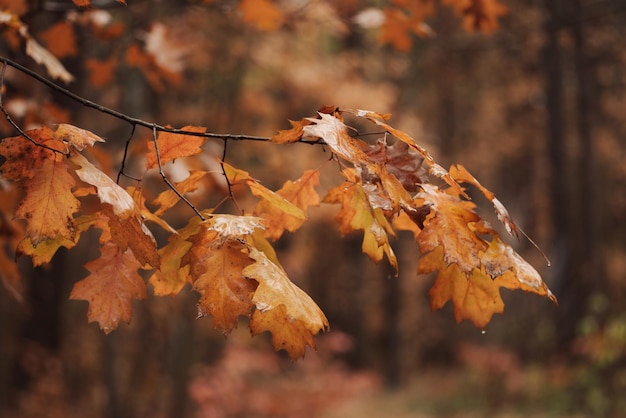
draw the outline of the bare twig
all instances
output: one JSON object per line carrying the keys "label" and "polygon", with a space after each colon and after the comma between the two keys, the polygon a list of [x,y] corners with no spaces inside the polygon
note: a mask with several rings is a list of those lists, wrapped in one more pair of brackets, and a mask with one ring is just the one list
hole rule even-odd
{"label": "bare twig", "polygon": [[157,160],[159,172],[163,180],[170,189],[183,201],[184,201],[204,222],[205,218],[194,205],[179,192],[169,180],[163,171],[162,166],[158,144],[156,124],[153,128],[153,139]]}
{"label": "bare twig", "polygon": [[2,91],[4,88],[4,76],[7,64],[3,62],[2,69],[0,75],[0,110],[4,114],[6,119],[14,128],[20,135],[28,140],[35,145],[51,151],[56,153],[68,156],[69,154],[40,143],[35,140],[31,137],[18,125],[13,120],[8,112],[4,106],[2,102]]}

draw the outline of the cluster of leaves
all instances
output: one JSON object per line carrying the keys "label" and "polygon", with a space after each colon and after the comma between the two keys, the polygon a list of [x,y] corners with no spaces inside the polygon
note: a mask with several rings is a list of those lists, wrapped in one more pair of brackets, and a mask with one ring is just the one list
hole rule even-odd
{"label": "cluster of leaves", "polygon": [[[84,265],[90,274],[75,284],[69,297],[89,302],[88,318],[108,333],[132,318],[132,300],[146,298],[149,284],[156,296],[176,295],[189,285],[200,294],[197,314],[213,316],[215,326],[226,335],[236,327],[240,316],[248,317],[252,334],[270,331],[275,349],[285,349],[293,359],[304,355],[306,345],[315,347],[313,336],[329,327],[328,321],[314,301],[288,278],[271,245],[286,232],[295,232],[306,222],[308,208],[322,203],[337,204],[340,210],[335,218],[341,233],[363,232],[362,251],[376,263],[386,259],[397,274],[399,266],[391,244],[398,231],[412,231],[419,251],[418,274],[438,272],[430,297],[433,310],[452,302],[456,321],[468,320],[483,329],[494,314],[504,312],[499,288],[520,289],[555,299],[537,272],[500,238],[497,232],[478,216],[462,184],[474,186],[492,203],[497,215],[512,236],[518,231],[503,205],[460,164],[446,171],[412,137],[388,124],[389,116],[369,111],[324,107],[315,116],[290,123],[293,127],[265,140],[278,144],[305,142],[328,146],[341,167],[342,183],[318,195],[320,170],[309,170],[274,192],[249,173],[213,156],[210,167],[199,157],[208,138],[228,139],[228,135],[211,134],[205,127],[164,128],[105,109],[106,112],[135,125],[153,128],[153,140],[145,154],[146,172],[160,172],[168,188],[151,200],[139,183],[123,189],[98,162],[95,151],[102,139],[92,132],[64,123],[24,131],[11,120],[0,95],[0,107],[20,135],[1,140],[0,153],[6,160],[0,168],[4,185],[0,205],[0,262],[2,282],[14,290],[20,280],[12,252],[30,257],[35,267],[49,263],[58,249],[76,247],[85,231],[99,229],[100,256]],[[69,83],[73,78],[57,58],[75,54],[75,37],[71,26],[62,21],[41,35],[49,51],[35,41],[19,17],[20,11],[0,11],[0,23],[25,42],[25,53],[45,67],[51,76]],[[126,63],[140,69],[156,92],[180,79],[177,47],[163,48],[165,27],[155,24],[145,38],[143,47],[133,43],[124,51]],[[402,50],[410,47],[410,33],[422,35],[428,31],[424,21],[434,10],[433,0],[418,2],[395,0],[389,7],[376,11],[384,16],[379,40]],[[222,205],[198,210],[185,198],[217,175],[228,186],[224,200],[234,200],[233,188],[246,189],[259,200],[252,212],[233,215],[219,212]],[[448,0],[473,29],[492,30],[505,9],[494,0]],[[238,1],[237,9],[243,21],[262,30],[277,30],[287,19],[288,12],[269,1]],[[356,138],[343,118],[348,115],[384,131],[384,136],[372,145]],[[197,168],[185,179],[173,185],[162,171],[166,163],[195,160]],[[180,230],[168,225],[165,215],[183,199],[196,213]],[[104,85],[116,63],[114,56],[106,63],[87,62],[94,86]],[[95,28],[102,38],[113,39],[124,32],[112,24]],[[160,246],[152,233],[153,226],[170,235],[167,244]],[[4,87],[4,70],[9,60],[4,59],[0,87]],[[74,1],[79,7],[89,6],[89,1]],[[19,185],[23,193],[8,185],[8,181]],[[171,50],[166,56],[155,51]]]}
{"label": "cluster of leaves", "polygon": [[[400,230],[412,230],[422,255],[417,273],[439,272],[430,294],[433,310],[452,300],[456,321],[470,319],[477,327],[484,328],[493,314],[504,310],[498,288],[521,289],[554,299],[537,272],[507,245],[490,226],[475,213],[473,205],[460,183],[476,186],[493,204],[499,218],[513,235],[517,230],[503,205],[460,165],[447,171],[408,135],[386,123],[389,116],[368,111],[323,107],[317,116],[292,123],[292,129],[280,132],[269,140],[276,143],[307,141],[326,144],[342,166],[343,183],[329,190],[322,199],[317,193],[319,170],[306,170],[298,180],[286,182],[278,191],[271,191],[245,171],[219,161],[229,187],[246,187],[259,201],[252,213],[239,215],[221,214],[214,208],[196,212],[185,227],[175,231],[162,217],[183,195],[196,189],[209,171],[199,170],[155,198],[150,212],[140,187],[123,188],[87,158],[87,150],[103,140],[89,131],[67,124],[30,130],[0,142],[0,154],[7,160],[0,168],[3,178],[19,184],[25,193],[15,208],[5,208],[5,219],[12,213],[24,223],[9,223],[12,232],[1,237],[17,243],[18,254],[30,256],[35,265],[47,264],[60,247],[72,248],[90,227],[100,230],[100,257],[84,265],[90,274],[75,284],[69,297],[89,301],[88,320],[97,322],[106,333],[132,318],[131,300],[146,298],[146,285],[139,270],[153,271],[148,280],[156,295],[176,295],[189,283],[200,295],[198,315],[212,315],[216,327],[226,335],[237,325],[239,316],[247,316],[252,334],[270,331],[275,349],[285,349],[293,359],[304,355],[306,345],[314,347],[314,335],[329,328],[327,319],[312,299],[288,278],[271,245],[287,231],[294,232],[306,221],[308,207],[322,202],[340,205],[336,220],[342,233],[363,231],[363,251],[376,263],[386,258],[397,274],[398,264],[389,239]],[[173,160],[191,158],[200,153],[206,128],[189,127],[157,134],[145,157],[148,171]],[[397,139],[391,146],[384,138],[371,145],[349,135],[350,129],[343,121],[344,113],[367,120]],[[159,249],[147,222],[151,222],[170,234],[168,243]],[[2,254],[3,271],[17,272],[7,254]]]}

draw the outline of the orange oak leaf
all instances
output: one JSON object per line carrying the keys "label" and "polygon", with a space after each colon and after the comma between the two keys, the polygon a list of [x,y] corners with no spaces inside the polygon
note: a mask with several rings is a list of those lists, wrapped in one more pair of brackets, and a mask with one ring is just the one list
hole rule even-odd
{"label": "orange oak leaf", "polygon": [[[319,171],[315,170],[306,170],[300,178],[293,182],[288,180],[276,193],[286,199],[300,209],[305,213],[308,206],[318,206],[320,202],[319,196],[315,190],[315,186],[319,185]],[[261,200],[253,211],[254,215],[258,216],[264,219],[265,231],[266,238],[277,240],[285,230],[293,232],[302,226],[305,220],[301,218],[290,215],[281,210],[267,200]]]}
{"label": "orange oak leaf", "polygon": [[147,265],[156,268],[160,265],[160,259],[156,247],[156,242],[151,232],[144,224],[140,216],[121,217],[117,215],[111,205],[104,203],[102,206],[102,213],[109,219],[108,224],[111,236],[111,241],[115,243],[122,251],[131,250],[135,257],[143,266]]}
{"label": "orange oak leaf", "polygon": [[417,240],[422,253],[426,253],[440,246],[443,247],[445,264],[456,264],[462,272],[468,273],[475,267],[480,266],[480,254],[487,250],[488,244],[477,233],[473,225],[481,219],[472,209],[476,206],[471,202],[462,200],[453,194],[449,194],[430,184],[422,184],[423,191],[418,193],[417,197],[424,200],[431,210],[424,222],[424,227]]}
{"label": "orange oak leaf", "polygon": [[299,121],[289,121],[292,127],[291,129],[287,130],[281,130],[275,135],[271,137],[271,141],[280,144],[297,142],[301,140],[304,132],[303,127],[311,124],[310,120],[304,119]]}
{"label": "orange oak leaf", "polygon": [[[206,138],[188,134],[180,134],[168,132],[159,132],[157,139],[161,164],[165,164],[178,158],[183,158],[198,154],[202,152],[201,148]],[[148,143],[148,153],[146,157],[146,165],[148,169],[158,167],[156,151],[153,141]],[[181,131],[201,133],[206,133],[206,128],[191,126],[184,126]]]}
{"label": "orange oak leaf", "polygon": [[[19,181],[33,177],[38,166],[47,159],[57,158],[52,151],[34,144],[22,136],[4,138],[0,143],[0,154],[6,158],[0,169],[4,178],[15,181]],[[40,129],[26,130],[26,134],[38,144],[44,145],[53,149],[64,152],[66,145],[54,139],[54,132],[50,129],[45,127]]]}
{"label": "orange oak leaf", "polygon": [[304,211],[279,194],[274,192],[260,184],[259,181],[251,177],[248,172],[236,168],[226,163],[223,163],[224,171],[229,181],[232,185],[239,184],[245,184],[249,187],[252,194],[257,197],[266,201],[271,205],[288,215],[302,220],[306,219]]}
{"label": "orange oak leaf", "polygon": [[272,31],[278,29],[283,23],[284,19],[284,15],[281,9],[269,0],[241,0],[237,7],[242,16],[242,21],[261,30],[268,31]]}
{"label": "orange oak leaf", "polygon": [[101,329],[107,334],[116,329],[120,322],[130,322],[132,315],[132,299],[146,299],[146,285],[136,270],[140,269],[140,264],[135,258],[131,250],[121,251],[112,241],[102,245],[100,258],[86,263],[85,268],[90,272],[89,276],[75,283],[70,295],[70,299],[77,300],[85,300],[89,302],[87,317],[89,322],[98,322]]}
{"label": "orange oak leaf", "polygon": [[[247,253],[248,244],[243,241],[259,227],[257,218],[244,216],[222,215],[214,215],[201,222],[198,217],[191,220],[181,233],[191,245],[188,251],[180,259],[181,269],[187,268],[189,280],[193,283],[193,288],[202,295],[198,305],[198,317],[210,315],[214,318],[214,326],[226,335],[237,326],[239,315],[249,316],[253,306],[250,299],[257,283],[246,279],[241,271],[252,262]],[[179,272],[178,281],[182,277]]]}
{"label": "orange oak leaf", "polygon": [[54,133],[54,138],[58,141],[69,144],[79,151],[81,151],[88,146],[92,146],[97,142],[106,142],[102,138],[84,129],[68,124],[59,124]]}
{"label": "orange oak leaf", "polygon": [[292,359],[304,357],[306,345],[315,348],[314,336],[320,331],[327,331],[329,327],[328,320],[314,301],[303,291],[290,281],[285,272],[270,260],[263,252],[251,246],[249,257],[256,262],[243,269],[243,275],[259,283],[252,300],[256,308],[250,321],[250,328],[254,336],[268,330],[272,334],[272,345],[278,350],[285,349]]}
{"label": "orange oak leaf", "polygon": [[238,240],[228,240],[221,245],[206,249],[204,255],[199,261],[202,266],[201,270],[193,266],[197,277],[193,284],[193,289],[202,295],[198,303],[198,317],[209,315],[213,316],[214,326],[226,335],[230,333],[237,325],[239,316],[250,316],[253,307],[251,296],[257,287],[257,282],[247,279],[241,272],[252,262],[248,256],[246,246]]}
{"label": "orange oak leaf", "polygon": [[[199,233],[201,229],[201,221],[199,217],[193,217],[186,227],[169,236],[167,245],[158,250],[161,262],[159,268],[155,271],[149,279],[149,283],[154,287],[154,294],[160,296],[178,294],[185,284],[192,283],[190,272],[191,264],[198,266],[195,259],[189,259],[184,264],[182,260],[192,248],[193,242],[189,241],[190,237]],[[202,245],[195,250],[201,251],[206,248]]]}
{"label": "orange oak leaf", "polygon": [[429,255],[440,258],[442,264],[434,284],[429,293],[431,300],[431,309],[436,310],[444,306],[448,301],[452,301],[455,320],[459,322],[468,319],[478,328],[485,329],[494,314],[504,312],[504,304],[500,296],[498,284],[488,275],[479,269],[475,268],[468,274],[461,272],[457,264],[443,265],[443,256],[441,246]]}
{"label": "orange oak leaf", "polygon": [[160,264],[159,270],[155,271],[149,279],[149,283],[153,286],[155,295],[160,296],[173,295],[178,294],[185,284],[189,282],[187,278],[189,274],[189,264],[181,268],[181,259],[190,249],[193,244],[189,242],[178,234],[172,234],[168,239],[168,244],[159,250]]}
{"label": "orange oak leaf", "polygon": [[26,238],[30,239],[34,247],[46,240],[53,240],[63,236],[72,241],[75,237],[76,231],[73,216],[80,208],[80,204],[70,190],[76,185],[74,180],[68,171],[68,164],[64,158],[45,158],[34,170],[32,177],[25,180],[24,187],[26,193],[15,214],[17,218],[26,219]]}
{"label": "orange oak leaf", "polygon": [[388,234],[394,235],[393,229],[385,217],[383,208],[372,205],[372,201],[362,185],[354,181],[354,170],[347,169],[342,172],[349,179],[341,185],[330,190],[322,200],[326,203],[339,203],[341,207],[335,219],[339,225],[339,230],[343,235],[358,230],[365,231],[362,246],[363,252],[369,256],[371,260],[377,263],[386,255],[390,264],[397,273],[398,269],[397,259],[389,242]]}

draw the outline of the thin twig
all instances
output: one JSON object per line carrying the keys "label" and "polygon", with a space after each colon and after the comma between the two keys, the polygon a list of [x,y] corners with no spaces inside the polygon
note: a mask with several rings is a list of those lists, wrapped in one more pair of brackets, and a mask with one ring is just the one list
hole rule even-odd
{"label": "thin twig", "polygon": [[153,140],[155,148],[156,155],[156,159],[158,164],[159,173],[166,184],[172,191],[194,211],[201,219],[203,221],[206,219],[192,203],[181,194],[169,180],[166,176],[163,170],[160,155],[159,147],[158,146],[157,131],[156,124],[153,128]]}
{"label": "thin twig", "polygon": [[3,62],[2,69],[0,75],[0,110],[4,114],[6,119],[14,128],[21,136],[28,140],[36,146],[43,148],[62,155],[69,156],[69,153],[65,153],[59,150],[50,147],[44,144],[38,142],[27,134],[20,126],[15,123],[8,112],[4,106],[2,102],[2,91],[4,87],[4,76],[7,64]]}
{"label": "thin twig", "polygon": [[244,211],[242,210],[234,196],[233,189],[232,191],[232,186],[228,177],[225,170],[224,163],[226,159],[227,152],[227,148],[228,140],[224,138],[224,146],[220,163],[221,169],[227,184],[228,193],[228,197],[219,203],[220,205],[228,198],[230,198],[236,207],[243,215]]}
{"label": "thin twig", "polygon": [[134,125],[139,125],[147,128],[169,133],[218,139],[243,140],[270,142],[270,137],[265,137],[235,134],[222,134],[206,132],[196,132],[162,126],[158,124],[133,117],[106,107],[82,97],[60,86],[31,70],[5,57],[0,56],[0,61],[4,64],[3,68],[8,65],[20,71],[33,78],[52,89],[85,106],[127,122]]}
{"label": "thin twig", "polygon": [[124,172],[129,146],[134,134],[136,128],[136,124],[133,123],[131,126],[132,126],[131,132],[125,144],[123,158],[121,164],[121,166],[116,179],[116,183],[120,184],[119,183],[120,177],[123,175],[127,177],[128,177]]}

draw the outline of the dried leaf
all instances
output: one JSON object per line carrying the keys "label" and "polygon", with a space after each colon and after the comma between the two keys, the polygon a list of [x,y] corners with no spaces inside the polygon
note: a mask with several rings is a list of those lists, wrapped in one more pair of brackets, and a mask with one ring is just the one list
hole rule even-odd
{"label": "dried leaf", "polygon": [[89,322],[98,322],[102,330],[107,334],[116,329],[120,322],[130,322],[132,315],[132,299],[146,299],[146,285],[137,272],[141,265],[135,258],[131,250],[122,251],[114,244],[110,242],[103,245],[101,249],[101,256],[97,259],[89,262],[84,266],[90,272],[89,276],[81,280],[75,284],[70,294],[70,299],[77,300],[85,300],[89,302],[88,317]]}
{"label": "dried leaf", "polygon": [[101,202],[111,205],[116,216],[121,217],[127,217],[133,214],[138,214],[138,210],[133,199],[123,188],[118,185],[108,176],[97,168],[82,155],[76,152],[72,152],[70,159],[73,163],[81,167],[76,173],[81,180],[96,187],[98,196]]}
{"label": "dried leaf", "polygon": [[252,299],[256,308],[250,321],[250,328],[254,336],[265,331],[271,332],[273,345],[277,350],[282,349],[286,350],[292,359],[304,357],[306,345],[315,348],[314,336],[320,331],[328,331],[329,323],[322,311],[309,296],[289,280],[284,271],[268,259],[265,254],[252,247],[248,256],[256,262],[243,269],[243,275],[258,282],[258,286]]}
{"label": "dried leaf", "polygon": [[[184,134],[178,134],[167,132],[160,132],[157,139],[161,164],[165,164],[178,158],[183,158],[198,154],[202,152],[201,148],[206,138],[199,136]],[[146,165],[148,169],[157,167],[158,165],[154,143],[148,141],[148,153],[146,157]],[[207,128],[191,126],[185,126],[180,130],[201,133],[205,133]]]}
{"label": "dried leaf", "polygon": [[58,141],[69,144],[79,151],[81,151],[88,146],[92,146],[97,142],[105,142],[103,139],[89,131],[67,124],[59,124],[54,134],[54,138]]}
{"label": "dried leaf", "polygon": [[[315,170],[306,170],[299,179],[294,182],[287,181],[280,190],[276,191],[277,195],[281,196],[300,209],[305,213],[309,206],[318,206],[320,202],[320,198],[314,188],[319,184],[319,171]],[[300,228],[305,221],[303,218],[291,215],[285,212],[273,204],[268,200],[261,200],[254,210],[254,214],[264,219],[265,231],[265,236],[270,239],[276,239],[280,238],[285,230],[293,232]]]}

